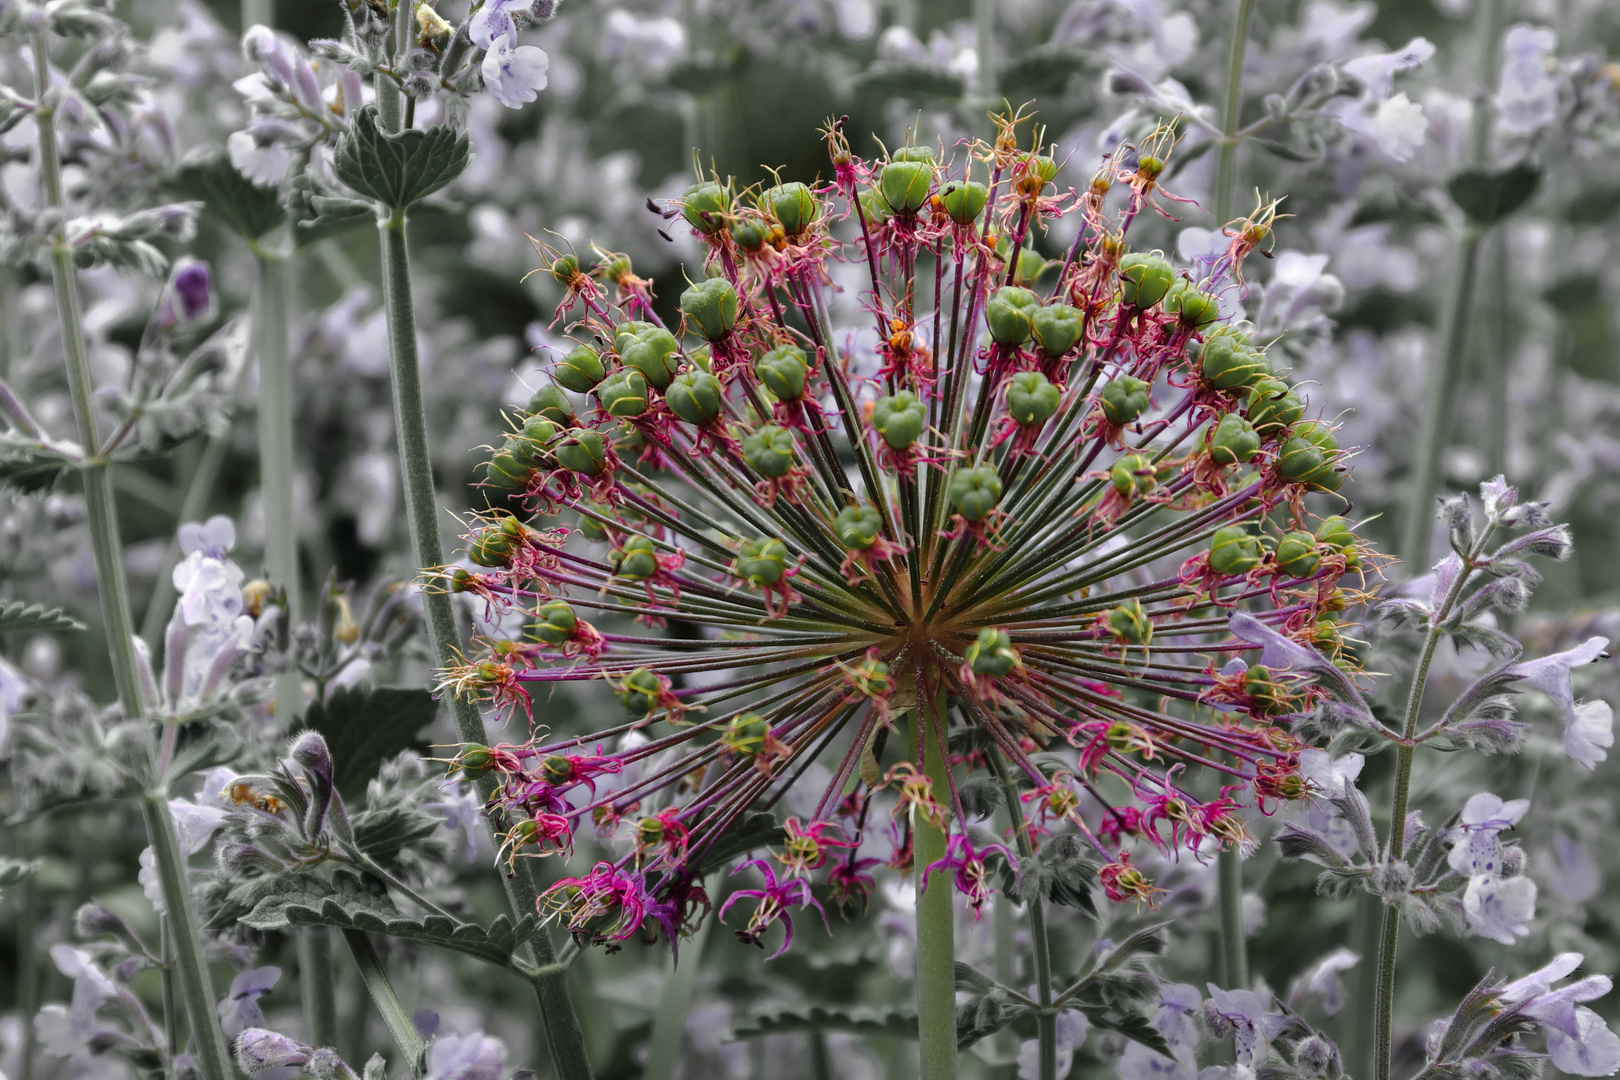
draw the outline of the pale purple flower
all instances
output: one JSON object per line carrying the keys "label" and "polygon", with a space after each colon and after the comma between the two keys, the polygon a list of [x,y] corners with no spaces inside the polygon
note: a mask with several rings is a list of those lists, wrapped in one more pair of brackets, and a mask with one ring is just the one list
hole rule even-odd
{"label": "pale purple flower", "polygon": [[1340,1012],[1347,1000],[1342,975],[1360,962],[1360,955],[1347,948],[1339,947],[1317,962],[1300,976],[1290,997],[1309,996],[1318,998],[1324,1014],[1331,1017]]}
{"label": "pale purple flower", "polygon": [[1546,694],[1564,714],[1566,754],[1589,769],[1607,756],[1605,749],[1613,744],[1612,709],[1604,702],[1591,702],[1576,706],[1573,694],[1571,671],[1573,667],[1589,663],[1603,655],[1609,643],[1607,638],[1594,636],[1577,647],[1536,660],[1519,663],[1508,667],[1505,673],[1520,679]]}
{"label": "pale purple flower", "polygon": [[1318,56],[1326,60],[1338,59],[1355,48],[1360,34],[1376,17],[1378,7],[1370,0],[1344,5],[1327,0],[1311,0],[1303,9],[1299,32],[1302,43],[1314,47]]}
{"label": "pale purple flower", "polygon": [[1335,310],[1344,300],[1344,286],[1336,276],[1325,272],[1329,255],[1285,251],[1277,257],[1272,278],[1267,287],[1255,321],[1266,333],[1278,333],[1292,329],[1307,328],[1323,323],[1325,313]]}
{"label": "pale purple flower", "polygon": [[33,683],[24,673],[0,656],[0,756],[3,756],[10,716],[19,711],[33,691]]}
{"label": "pale purple flower", "polygon": [[1366,138],[1390,161],[1406,162],[1424,145],[1428,124],[1422,106],[1412,101],[1403,92],[1385,99],[1350,103],[1337,109],[1334,113],[1344,127]]}
{"label": "pale purple flower", "polygon": [[438,812],[445,818],[443,829],[447,833],[452,851],[465,851],[465,862],[472,863],[478,849],[478,838],[483,832],[482,817],[483,801],[474,790],[451,777],[446,777],[442,783],[443,797],[425,804],[425,809]]}
{"label": "pale purple flower", "polygon": [[485,85],[493,99],[507,108],[516,109],[537,98],[539,91],[545,88],[550,60],[543,50],[533,46],[511,46],[503,39],[498,39],[486,52],[481,69]]}
{"label": "pale purple flower", "polygon": [[686,50],[687,38],[685,30],[678,20],[669,16],[642,18],[620,7],[609,12],[604,25],[600,51],[605,59],[626,62],[639,75],[659,77],[667,73]]}
{"label": "pale purple flower", "polygon": [[1584,960],[1582,953],[1568,952],[1561,954],[1546,966],[1501,988],[1497,993],[1500,1000],[1507,1004],[1523,1003],[1523,1012],[1542,1023],[1549,1054],[1557,1068],[1568,1074],[1586,1076],[1609,1076],[1620,1070],[1620,1039],[1597,1014],[1582,1004],[1606,996],[1612,988],[1612,980],[1602,975],[1589,976],[1561,988],[1552,989],[1552,984],[1572,974]]}
{"label": "pale purple flower", "polygon": [[[1056,1076],[1067,1076],[1072,1068],[1075,1051],[1083,1042],[1089,1030],[1089,1022],[1083,1014],[1071,1011],[1064,1011],[1055,1018]],[[1017,1075],[1020,1080],[1037,1080],[1039,1073],[1039,1042],[1033,1039],[1021,1041],[1017,1057]]]}
{"label": "pale purple flower", "polygon": [[273,1069],[294,1068],[308,1064],[317,1052],[310,1047],[272,1031],[260,1028],[251,1028],[242,1032],[234,1042],[235,1056],[239,1067],[251,1077],[260,1076]]}
{"label": "pale purple flower", "polygon": [[1366,85],[1366,94],[1378,102],[1390,98],[1394,90],[1394,77],[1397,73],[1423,64],[1435,54],[1436,49],[1433,43],[1422,37],[1416,37],[1402,48],[1393,52],[1363,56],[1344,62],[1342,69]]}
{"label": "pale purple flower", "polygon": [[1150,1022],[1170,1047],[1173,1057],[1166,1057],[1136,1042],[1129,1043],[1116,1065],[1115,1072],[1119,1080],[1196,1080],[1198,1073],[1194,1054],[1201,1037],[1196,1016],[1202,1005],[1202,994],[1191,984],[1165,984],[1160,987],[1158,1003]]}
{"label": "pale purple flower", "polygon": [[1577,705],[1565,730],[1565,747],[1568,757],[1590,770],[1607,757],[1607,748],[1614,744],[1612,707],[1605,701],[1590,701]]}
{"label": "pale purple flower", "polygon": [[518,28],[513,12],[529,10],[532,0],[485,0],[473,15],[468,25],[469,35],[474,44],[481,48],[490,49],[498,39],[509,46],[516,46],[518,38]]}
{"label": "pale purple flower", "polygon": [[1234,1027],[1235,1049],[1238,1065],[1254,1068],[1265,1062],[1272,1041],[1286,1026],[1287,1020],[1283,1015],[1268,1008],[1268,999],[1255,991],[1239,989],[1225,990],[1210,983],[1208,989],[1215,1012]]}
{"label": "pale purple flower", "polygon": [[1548,1052],[1555,1066],[1565,1074],[1598,1077],[1614,1075],[1620,1069],[1620,1039],[1596,1012],[1588,1008],[1580,1007],[1574,1010],[1576,1031],[1570,1033],[1558,1028],[1545,1028]]}
{"label": "pale purple flower", "polygon": [[1503,43],[1504,59],[1498,96],[1499,115],[1502,127],[1513,134],[1528,135],[1553,122],[1558,112],[1558,83],[1553,74],[1556,62],[1553,53],[1557,43],[1556,35],[1551,29],[1520,24],[1513,27],[1507,33]]}
{"label": "pale purple flower", "polygon": [[1551,867],[1547,884],[1554,894],[1571,903],[1580,904],[1592,899],[1602,890],[1603,873],[1581,844],[1563,833],[1558,833],[1553,836]]}
{"label": "pale purple flower", "polygon": [[229,159],[238,172],[255,185],[265,187],[279,185],[293,159],[292,150],[280,143],[272,141],[262,142],[248,131],[237,131],[227,137],[226,146]]}
{"label": "pale purple flower", "polygon": [[1469,877],[1500,874],[1504,854],[1499,835],[1502,831],[1513,828],[1529,808],[1529,800],[1521,799],[1505,802],[1494,794],[1480,793],[1471,797],[1464,806],[1459,823],[1447,835],[1453,844],[1447,862],[1454,871]]}
{"label": "pale purple flower", "polygon": [[193,322],[209,315],[213,308],[210,268],[208,262],[188,257],[184,257],[176,261],[170,279],[170,287],[164,297],[158,320],[160,327],[169,328],[183,322]]}
{"label": "pale purple flower", "polygon": [[265,1024],[265,1019],[257,999],[272,990],[282,974],[281,968],[274,966],[243,970],[235,976],[226,995],[218,1004],[218,1011],[226,1039],[234,1041],[247,1030]]}
{"label": "pale purple flower", "polygon": [[445,1035],[437,1038],[427,1050],[427,1069],[422,1080],[500,1080],[505,1058],[505,1049],[500,1040],[478,1031],[465,1035]]}
{"label": "pale purple flower", "polygon": [[1529,932],[1529,922],[1534,915],[1537,887],[1530,878],[1522,876],[1504,879],[1491,875],[1480,875],[1470,879],[1463,898],[1464,912],[1471,930],[1478,935],[1509,945]]}
{"label": "pale purple flower", "polygon": [[1297,813],[1302,813],[1310,830],[1323,838],[1333,850],[1346,859],[1352,858],[1360,848],[1354,826],[1330,800],[1345,798],[1351,790],[1364,765],[1364,756],[1357,753],[1348,753],[1336,759],[1323,750],[1312,748],[1300,752],[1299,775],[1307,782],[1314,796],[1305,802]]}

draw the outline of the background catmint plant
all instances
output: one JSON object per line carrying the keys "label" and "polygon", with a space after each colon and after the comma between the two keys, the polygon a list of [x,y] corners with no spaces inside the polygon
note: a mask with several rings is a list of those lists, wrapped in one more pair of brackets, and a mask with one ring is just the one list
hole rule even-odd
{"label": "background catmint plant", "polygon": [[3,1078],[991,1077],[1168,1080],[1607,1076],[1617,1073],[1614,732],[1620,353],[1614,314],[1620,22],[1603,2],[1329,0],[442,0],[0,0],[0,1058]]}

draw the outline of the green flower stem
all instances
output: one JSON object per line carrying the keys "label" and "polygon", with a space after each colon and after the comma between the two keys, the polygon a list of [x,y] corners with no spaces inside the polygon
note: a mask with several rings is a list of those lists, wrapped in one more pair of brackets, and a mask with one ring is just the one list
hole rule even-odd
{"label": "green flower stem", "polygon": [[358,968],[364,985],[396,1044],[405,1058],[413,1077],[421,1077],[424,1067],[425,1046],[409,1015],[404,1009],[368,936],[361,930],[344,929],[342,933]]}
{"label": "green flower stem", "polygon": [[1490,244],[1492,269],[1488,307],[1488,340],[1492,343],[1483,358],[1485,367],[1484,379],[1487,393],[1487,419],[1484,432],[1487,475],[1505,475],[1509,428],[1509,405],[1512,333],[1510,322],[1512,278],[1512,265],[1506,230],[1493,231]]}
{"label": "green flower stem", "polygon": [[332,951],[329,932],[325,927],[307,926],[299,929],[296,940],[299,969],[299,985],[300,1001],[305,1019],[307,1037],[316,1047],[336,1047],[338,1037],[337,1011]]}
{"label": "green flower stem", "polygon": [[161,994],[164,1030],[164,1047],[170,1063],[169,1068],[170,1075],[174,1075],[173,1062],[181,1050],[179,1034],[179,1011],[176,996],[175,976],[173,963],[174,952],[167,914],[159,916],[161,976]]}
{"label": "green flower stem", "polygon": [[686,945],[687,959],[686,964],[675,966],[664,982],[659,994],[648,1044],[647,1066],[642,1080],[670,1080],[680,1059],[687,1018],[693,998],[693,990],[710,930],[716,919],[705,920]]}
{"label": "green flower stem", "polygon": [[1256,0],[1239,0],[1229,48],[1227,71],[1226,96],[1223,113],[1222,136],[1218,149],[1215,197],[1215,214],[1217,228],[1231,219],[1233,196],[1237,172],[1238,131],[1241,112],[1243,71],[1249,28]]}
{"label": "green flower stem", "polygon": [[1246,943],[1242,922],[1242,903],[1243,885],[1241,857],[1235,848],[1218,852],[1217,867],[1222,973],[1225,987],[1231,989],[1248,988],[1250,984]]}
{"label": "green flower stem", "polygon": [[[72,253],[60,228],[50,237],[53,281],[75,419],[85,458],[81,471],[106,636],[121,710],[128,719],[141,720],[144,710],[138,686],[133,617],[125,579],[115,500],[106,456],[102,455],[93,408],[93,384],[83,332],[82,310]],[[192,1032],[197,1063],[204,1080],[228,1080],[233,1074],[219,1020],[186,875],[185,858],[179,847],[162,785],[161,762],[155,772],[156,787],[141,795],[142,810],[163,889],[175,951],[174,961]],[[65,211],[61,168],[49,95],[49,71],[45,35],[40,31],[33,38],[36,86],[40,99],[35,115],[46,206]]]}
{"label": "green flower stem", "polygon": [[[1038,1080],[1056,1080],[1056,1013],[1052,1010],[1053,988],[1050,943],[1046,924],[1043,899],[1036,893],[1025,898],[1030,924],[1030,939],[1035,968],[1037,1001],[1040,1007],[1037,1017],[1038,1055]],[[999,751],[992,748],[988,754],[1002,789],[1020,859],[1033,858],[1034,850],[1028,826],[1022,812],[1018,787]]]}
{"label": "green flower stem", "polygon": [[[982,109],[995,108],[997,95],[995,45],[995,0],[974,0],[973,8],[978,69],[978,103]],[[983,117],[974,119],[976,124],[983,124]]]}
{"label": "green flower stem", "polygon": [[175,974],[191,1026],[193,1049],[198,1067],[206,1080],[229,1080],[234,1074],[216,1010],[216,997],[203,953],[200,933],[188,882],[186,859],[178,844],[165,791],[145,791],[139,799],[165,898]]}
{"label": "green flower stem", "polygon": [[[929,865],[945,858],[947,851],[947,830],[928,822],[922,814],[913,814],[913,875],[918,885],[916,912],[916,998],[919,1028],[920,1080],[954,1080],[957,1074],[953,885],[950,875],[942,873],[933,875],[927,889],[922,888],[922,874]],[[944,741],[943,732],[937,730],[944,720],[944,695],[942,690],[925,719],[919,698],[927,690],[918,686],[919,704],[910,711],[911,745],[921,748],[921,764],[940,800],[949,789],[949,766],[938,750]]]}
{"label": "green flower stem", "polygon": [[242,26],[244,30],[254,25],[274,26],[274,0],[242,0],[241,7]]}
{"label": "green flower stem", "polygon": [[[379,222],[383,263],[383,296],[388,332],[396,431],[410,534],[417,566],[432,569],[445,563],[439,529],[439,506],[434,490],[417,352],[404,210],[396,210]],[[568,993],[566,970],[554,970],[534,980],[544,1038],[559,1076],[566,1080],[587,1080],[592,1075],[579,1022]],[[437,667],[448,668],[458,663],[459,638],[450,594],[437,588],[422,594],[429,637]],[[536,911],[539,890],[531,866],[529,874],[502,875],[507,895],[515,917]],[[457,698],[451,704],[458,735],[463,742],[485,744],[489,740],[477,704]],[[555,950],[543,929],[531,938],[534,966],[545,970],[556,962]],[[484,777],[477,786],[481,797],[487,801],[494,791],[494,778]]]}

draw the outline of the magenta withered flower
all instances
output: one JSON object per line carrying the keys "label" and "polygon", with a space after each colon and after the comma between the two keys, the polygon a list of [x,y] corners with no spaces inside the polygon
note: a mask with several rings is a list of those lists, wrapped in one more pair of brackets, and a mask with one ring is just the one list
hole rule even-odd
{"label": "magenta withered flower", "polygon": [[[911,869],[913,834],[943,827],[955,833],[929,868],[948,871],[977,902],[989,887],[987,860],[1014,856],[966,837],[960,786],[975,770],[1010,766],[1036,834],[1073,829],[1100,853],[1104,889],[1117,900],[1151,898],[1153,885],[1129,862],[1132,843],[1178,852],[1248,844],[1240,810],[1308,795],[1289,722],[1314,707],[1318,671],[1340,648],[1341,580],[1370,561],[1343,517],[1315,518],[1307,495],[1339,489],[1345,454],[1245,327],[1220,321],[1221,293],[1242,289],[1241,261],[1268,237],[1272,207],[1227,227],[1228,254],[1192,271],[1125,245],[1132,219],[1174,197],[1160,187],[1168,138],[1109,157],[1085,193],[1056,191],[1052,156],[1020,146],[1017,120],[1003,120],[995,143],[963,147],[954,159],[918,146],[866,162],[829,126],[834,181],[748,190],[705,182],[665,210],[708,248],[670,325],[624,257],[605,253],[593,269],[555,251],[547,268],[567,292],[557,320],[577,340],[490,459],[464,567],[444,580],[525,629],[443,674],[443,687],[523,716],[558,682],[608,687],[627,715],[583,737],[461,749],[459,767],[499,779],[492,807],[508,828],[505,857],[571,853],[582,828],[617,852],[554,887],[541,904],[582,939],[611,945],[659,928],[673,940],[710,909],[703,876],[760,843],[759,818],[820,761],[832,776],[754,866],[766,876],[755,911],[742,936],[755,941],[821,878],[841,900],[865,897],[879,863],[867,841],[893,824],[893,868]],[[1082,225],[1053,277],[1031,246],[1055,217],[1074,214]],[[851,263],[870,281],[857,296],[834,288],[833,262]],[[1265,631],[1233,636],[1227,622],[1240,609]],[[880,788],[894,816],[869,811]]]}

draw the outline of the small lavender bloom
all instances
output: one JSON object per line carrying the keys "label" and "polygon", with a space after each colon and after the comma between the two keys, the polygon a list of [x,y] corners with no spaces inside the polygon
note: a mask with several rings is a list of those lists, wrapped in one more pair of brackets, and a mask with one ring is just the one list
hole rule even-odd
{"label": "small lavender bloom", "polygon": [[1459,824],[1447,834],[1453,845],[1447,862],[1454,871],[1469,877],[1502,873],[1503,849],[1499,835],[1503,831],[1514,827],[1529,808],[1529,800],[1523,799],[1504,801],[1494,794],[1480,793],[1470,798],[1463,808]]}
{"label": "small lavender bloom", "polygon": [[18,669],[0,656],[0,753],[3,753],[9,725],[9,717],[21,709],[24,703],[33,691],[33,683]]}
{"label": "small lavender bloom", "polygon": [[1614,744],[1612,708],[1604,702],[1575,703],[1570,672],[1574,666],[1588,663],[1604,655],[1609,642],[1607,638],[1594,636],[1575,648],[1535,660],[1512,665],[1506,671],[1546,694],[1564,713],[1566,754],[1589,770],[1607,757],[1606,748]]}
{"label": "small lavender bloom", "polygon": [[228,1040],[235,1040],[248,1029],[258,1027],[266,1022],[257,999],[272,990],[282,974],[281,968],[273,966],[243,970],[235,976],[226,995],[217,1005],[224,1033]]}
{"label": "small lavender bloom", "polygon": [[1480,875],[1470,878],[1463,899],[1464,912],[1471,930],[1478,935],[1509,945],[1529,932],[1529,921],[1534,915],[1537,886],[1527,877],[1500,878],[1493,875]]}
{"label": "small lavender bloom", "polygon": [[1344,300],[1344,286],[1336,276],[1324,272],[1329,260],[1329,255],[1286,251],[1277,256],[1273,277],[1266,289],[1256,320],[1266,333],[1277,333],[1294,328],[1310,328],[1323,324],[1325,313],[1336,309]]}
{"label": "small lavender bloom", "polygon": [[429,1048],[427,1054],[427,1070],[422,1080],[500,1080],[505,1058],[505,1048],[499,1040],[478,1031],[462,1036],[451,1035],[439,1037]]}
{"label": "small lavender bloom", "polygon": [[[1089,1022],[1084,1015],[1076,1012],[1062,1012],[1055,1018],[1056,1076],[1067,1076],[1072,1068],[1075,1050],[1082,1044],[1089,1030]],[[1024,1040],[1020,1045],[1017,1057],[1017,1074],[1020,1080],[1036,1080],[1039,1075],[1039,1040]]]}
{"label": "small lavender bloom", "polygon": [[1580,1004],[1603,997],[1612,990],[1612,982],[1606,975],[1591,976],[1555,990],[1550,985],[1573,973],[1585,959],[1582,953],[1569,952],[1561,954],[1543,968],[1501,988],[1496,995],[1506,1004],[1524,1003],[1524,1013],[1540,1021],[1547,1039],[1548,1052],[1557,1068],[1568,1074],[1586,1076],[1609,1076],[1620,1070],[1620,1039],[1596,1013]]}
{"label": "small lavender bloom", "polygon": [[1601,891],[1603,880],[1602,872],[1581,844],[1563,833],[1554,835],[1551,864],[1552,868],[1548,884],[1554,894],[1567,901],[1578,904],[1587,902]]}
{"label": "small lavender bloom", "polygon": [[527,10],[530,6],[527,0],[487,0],[472,17],[468,27],[469,37],[479,48],[491,49],[498,39],[510,46],[516,46],[518,38],[518,30],[514,13]]}
{"label": "small lavender bloom", "polygon": [[179,299],[183,318],[190,320],[202,318],[211,308],[212,300],[210,266],[206,261],[189,258],[183,258],[176,263],[172,278],[174,290]]}
{"label": "small lavender bloom", "polygon": [[1214,1012],[1222,1019],[1233,1026],[1237,1061],[1240,1066],[1255,1068],[1264,1063],[1268,1054],[1271,1040],[1283,1030],[1287,1022],[1284,1016],[1267,1008],[1267,999],[1254,991],[1240,989],[1225,990],[1210,983],[1208,987]]}
{"label": "small lavender bloom", "polygon": [[1511,28],[1503,41],[1504,59],[1498,96],[1501,126],[1507,131],[1519,135],[1529,135],[1556,120],[1558,105],[1558,84],[1552,73],[1556,62],[1553,53],[1558,40],[1550,29],[1520,24]]}
{"label": "small lavender bloom", "polygon": [[256,186],[269,187],[277,185],[284,177],[293,159],[293,151],[278,142],[261,142],[247,131],[239,131],[231,134],[226,141],[227,154],[234,168]]}
{"label": "small lavender bloom", "polygon": [[1301,811],[1308,827],[1323,838],[1333,850],[1349,860],[1359,851],[1359,842],[1353,825],[1330,800],[1345,797],[1362,770],[1365,760],[1362,754],[1348,753],[1336,759],[1325,751],[1313,748],[1303,751],[1300,756],[1300,775],[1317,795],[1303,804]]}
{"label": "small lavender bloom", "polygon": [[1340,947],[1320,960],[1304,973],[1296,984],[1295,995],[1307,995],[1319,998],[1324,1014],[1331,1017],[1341,1011],[1346,1001],[1345,989],[1342,974],[1359,963],[1360,955],[1346,948]]}
{"label": "small lavender bloom", "polygon": [[602,56],[607,60],[626,61],[633,70],[645,76],[658,77],[668,72],[686,49],[687,35],[680,22],[669,16],[643,18],[621,8],[616,8],[608,14],[600,47]]}
{"label": "small lavender bloom", "polygon": [[509,46],[504,39],[499,39],[487,50],[481,69],[485,85],[493,99],[507,108],[518,109],[525,103],[535,100],[539,92],[547,85],[549,57],[543,50],[532,46]]}
{"label": "small lavender bloom", "polygon": [[1129,1043],[1116,1065],[1116,1076],[1121,1080],[1196,1080],[1198,1072],[1194,1055],[1200,1038],[1196,1017],[1202,1006],[1202,994],[1191,984],[1165,984],[1160,987],[1158,1005],[1149,1023],[1165,1038],[1174,1056],[1168,1058],[1136,1042]]}
{"label": "small lavender bloom", "polygon": [[260,1028],[248,1028],[235,1039],[235,1055],[239,1067],[251,1077],[259,1076],[272,1069],[303,1066],[309,1063],[316,1052],[310,1047],[272,1031]]}
{"label": "small lavender bloom", "polygon": [[1416,37],[1402,48],[1393,52],[1358,57],[1342,64],[1343,70],[1366,85],[1368,93],[1377,101],[1390,98],[1394,90],[1394,77],[1397,73],[1423,64],[1435,55],[1436,49],[1433,43],[1422,37]]}

